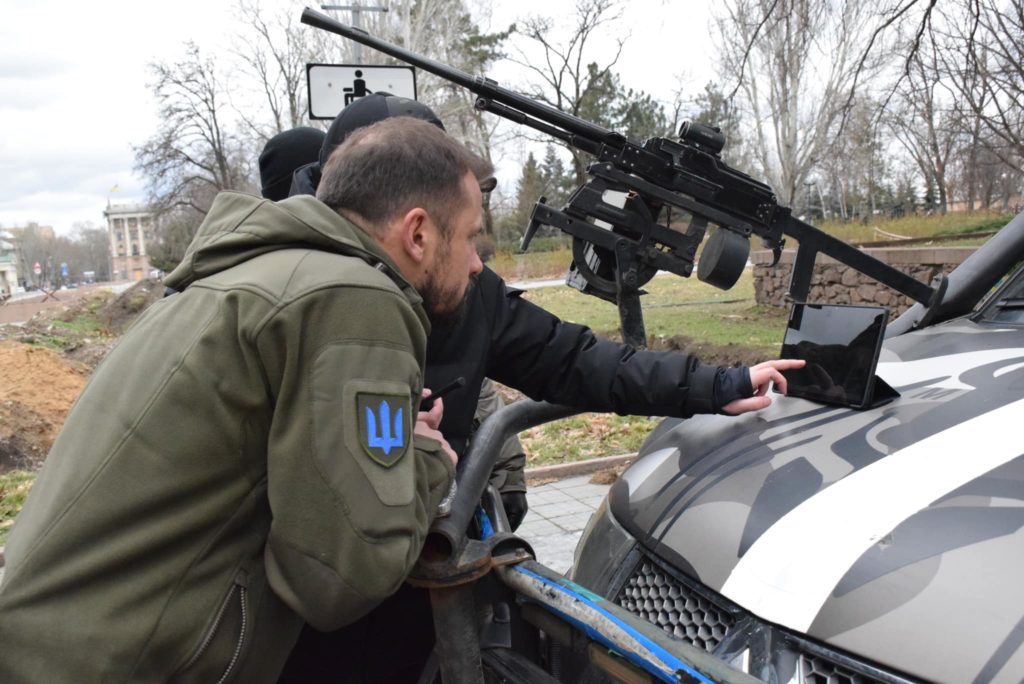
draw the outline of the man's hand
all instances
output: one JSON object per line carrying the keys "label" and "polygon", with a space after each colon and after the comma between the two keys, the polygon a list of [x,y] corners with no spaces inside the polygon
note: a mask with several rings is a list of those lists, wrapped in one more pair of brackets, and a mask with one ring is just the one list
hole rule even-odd
{"label": "man's hand", "polygon": [[787,359],[762,362],[750,368],[751,383],[754,388],[754,396],[747,398],[734,400],[722,408],[723,412],[730,415],[736,415],[765,408],[773,402],[766,394],[770,383],[775,383],[778,390],[785,394],[787,390],[787,381],[780,371],[804,367],[805,360]]}
{"label": "man's hand", "polygon": [[[438,430],[442,419],[444,409],[443,398],[439,398],[435,399],[429,411],[418,411],[417,421],[424,421],[431,429]],[[431,395],[431,390],[424,388],[420,395],[425,398]]]}
{"label": "man's hand", "polygon": [[[439,428],[443,415],[443,398],[438,398],[434,402],[430,410],[418,412],[414,433],[436,440],[441,443],[443,449],[455,466],[458,462],[458,457],[440,432]],[[422,393],[424,397],[430,394],[430,390],[424,389]]]}
{"label": "man's hand", "polygon": [[528,511],[528,504],[525,492],[513,491],[500,493],[502,501],[511,530],[515,531],[522,522]]}

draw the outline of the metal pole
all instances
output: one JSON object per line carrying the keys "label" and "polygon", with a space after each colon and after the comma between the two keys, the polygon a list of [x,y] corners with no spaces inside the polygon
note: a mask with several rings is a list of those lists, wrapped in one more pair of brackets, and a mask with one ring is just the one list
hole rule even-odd
{"label": "metal pole", "polygon": [[[358,3],[354,3],[351,10],[353,23],[353,26],[358,29],[362,29],[360,8]],[[362,44],[356,43],[354,47],[354,59],[357,64],[362,64]]]}
{"label": "metal pole", "polygon": [[437,587],[429,589],[436,635],[435,648],[438,654],[442,680],[443,684],[483,684],[483,677],[474,595],[475,582],[448,588]]}
{"label": "metal pole", "polygon": [[[361,6],[357,1],[350,5],[320,5],[321,9],[328,10],[347,10],[352,12],[352,26],[357,29],[362,29],[361,20],[361,11],[372,11],[387,12],[388,8],[380,6]],[[357,64],[362,64],[362,44],[353,40],[354,44],[353,60]]]}

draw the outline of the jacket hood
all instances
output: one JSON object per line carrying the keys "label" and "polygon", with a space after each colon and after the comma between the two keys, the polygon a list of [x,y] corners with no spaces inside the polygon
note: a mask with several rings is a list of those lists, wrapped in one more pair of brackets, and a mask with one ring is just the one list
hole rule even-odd
{"label": "jacket hood", "polygon": [[165,285],[180,291],[199,279],[221,272],[262,254],[280,249],[306,247],[360,258],[386,272],[416,304],[422,300],[377,242],[363,231],[312,196],[296,196],[276,203],[247,194],[227,191],[218,194],[206,218],[198,229],[181,262],[165,279]]}

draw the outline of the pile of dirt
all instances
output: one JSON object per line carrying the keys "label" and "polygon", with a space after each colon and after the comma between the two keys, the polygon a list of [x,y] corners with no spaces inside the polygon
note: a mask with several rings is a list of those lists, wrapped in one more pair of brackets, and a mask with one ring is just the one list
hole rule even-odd
{"label": "pile of dirt", "polygon": [[109,334],[116,336],[124,332],[145,309],[165,296],[166,289],[160,280],[148,279],[140,281],[130,288],[108,302],[97,312],[97,317],[102,323]]}
{"label": "pile of dirt", "polygon": [[0,345],[0,471],[15,469],[33,469],[41,465],[64,421],[71,406],[85,385],[90,371],[86,366],[66,360],[53,350],[12,341],[2,341]]}
{"label": "pile of dirt", "polygon": [[0,325],[0,340],[12,340],[53,349],[61,353],[65,358],[82,363],[94,369],[115,344],[119,337],[149,305],[163,297],[164,287],[158,280],[141,280],[117,296],[109,290],[102,290],[70,301],[65,305],[41,311],[22,325]]}
{"label": "pile of dirt", "polygon": [[118,295],[103,291],[79,298],[63,306],[42,311],[24,324],[0,326],[0,472],[15,469],[33,469],[41,465],[69,411],[92,371],[115,345],[119,337],[148,306],[163,296],[164,288],[158,280],[143,280]]}
{"label": "pile of dirt", "polygon": [[609,485],[614,484],[630,464],[625,462],[618,465],[602,470],[596,472],[590,477],[589,483],[596,484]]}
{"label": "pile of dirt", "polygon": [[680,351],[696,356],[702,363],[717,366],[735,367],[743,365],[752,366],[773,357],[760,350],[754,349],[733,343],[722,345],[701,342],[697,342],[686,336],[652,336],[649,341],[649,348],[654,351]]}

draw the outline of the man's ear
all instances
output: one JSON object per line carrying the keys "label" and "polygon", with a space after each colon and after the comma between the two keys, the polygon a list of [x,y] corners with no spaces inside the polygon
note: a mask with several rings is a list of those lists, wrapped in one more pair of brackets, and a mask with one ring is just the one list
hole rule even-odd
{"label": "man's ear", "polygon": [[424,209],[416,207],[410,210],[401,218],[399,231],[400,247],[410,260],[417,264],[423,263],[434,239],[431,220],[428,213]]}

